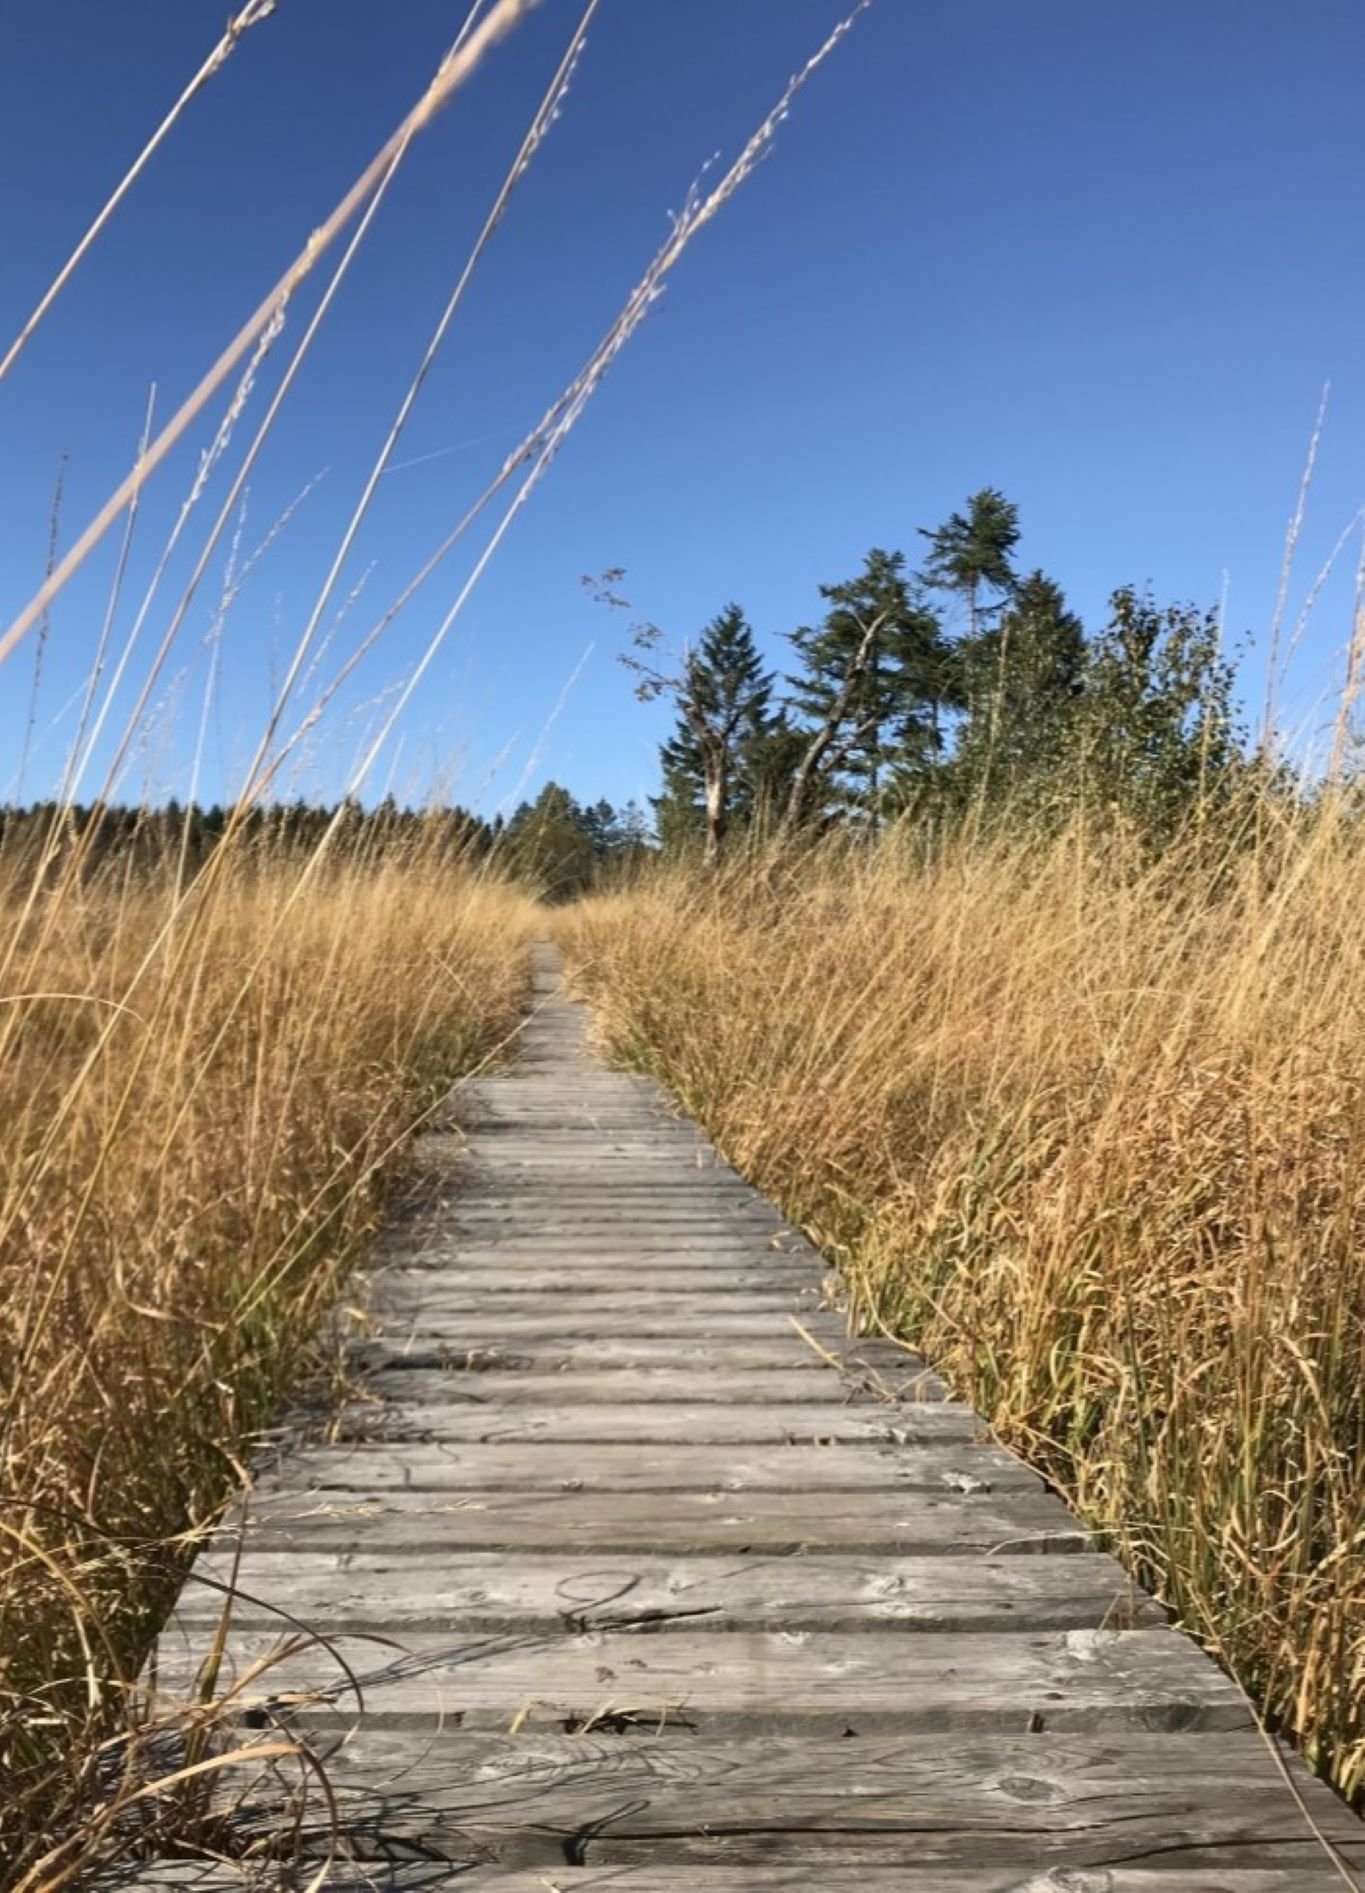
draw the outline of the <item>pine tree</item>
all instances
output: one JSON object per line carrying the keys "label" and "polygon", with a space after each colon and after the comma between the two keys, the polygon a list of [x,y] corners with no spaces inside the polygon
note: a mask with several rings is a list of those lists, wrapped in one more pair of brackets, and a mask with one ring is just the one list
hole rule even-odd
{"label": "pine tree", "polygon": [[731,604],[707,626],[696,646],[684,653],[678,675],[668,676],[636,666],[644,674],[649,695],[672,694],[678,709],[678,728],[660,748],[665,788],[654,804],[661,841],[667,850],[691,845],[700,837],[708,866],[718,863],[732,828],[750,821],[755,803],[755,763],[771,733],[773,674],[764,668],[751,628],[738,604]]}
{"label": "pine tree", "polygon": [[1038,569],[1017,582],[1011,600],[995,623],[979,624],[975,638],[964,638],[958,645],[958,666],[965,712],[951,773],[962,799],[1016,801],[1021,795],[1040,796],[1054,789],[1066,759],[1073,753],[1086,661],[1082,621],[1068,609],[1062,589]]}
{"label": "pine tree", "polygon": [[740,759],[744,789],[744,820],[746,828],[765,839],[780,830],[791,797],[794,779],[808,743],[805,735],[793,722],[784,705],[744,744]]}
{"label": "pine tree", "polygon": [[660,795],[650,798],[655,827],[662,849],[669,855],[685,854],[700,846],[705,833],[704,769],[700,747],[685,717],[680,714],[676,730],[660,747],[662,785]]}
{"label": "pine tree", "polygon": [[584,806],[579,812],[580,824],[587,835],[598,858],[603,860],[612,853],[619,844],[618,817],[611,803],[604,798],[590,806]]}
{"label": "pine tree", "polygon": [[1020,536],[1018,507],[997,490],[988,487],[968,497],[966,513],[953,512],[943,526],[933,530],[919,529],[931,546],[923,569],[929,586],[961,596],[967,606],[967,638],[976,639],[986,613],[1012,592],[1015,582],[1012,558]]}
{"label": "pine tree", "polygon": [[567,901],[586,891],[594,882],[597,860],[593,838],[582,811],[567,790],[551,780],[541,790],[534,803],[522,803],[505,826],[500,839],[500,855],[510,871],[548,901]]}
{"label": "pine tree", "polygon": [[947,678],[947,650],[938,620],[908,579],[904,554],[873,548],[856,579],[819,588],[828,608],[820,624],[791,634],[804,668],[791,679],[793,708],[804,723],[805,748],[794,771],[787,820],[792,827],[838,805],[857,810],[865,823],[874,828],[882,815],[889,772],[904,773],[927,765],[939,744],[940,705]]}

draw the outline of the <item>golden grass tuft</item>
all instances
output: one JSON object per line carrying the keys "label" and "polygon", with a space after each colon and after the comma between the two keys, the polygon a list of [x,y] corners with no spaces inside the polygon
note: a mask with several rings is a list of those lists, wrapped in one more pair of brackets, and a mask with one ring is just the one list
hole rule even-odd
{"label": "golden grass tuft", "polygon": [[1211,865],[1206,849],[1148,867],[1075,832],[1045,849],[962,840],[928,866],[893,835],[877,850],[729,874],[711,886],[681,874],[565,914],[561,934],[617,1054],[660,1074],[736,1162],[840,1261],[857,1320],[914,1337],[1010,1442],[1037,1463],[1239,1678],[1270,1724],[1290,1734],[1349,1797],[1365,1792],[1365,936],[1365,837],[1332,810],[1268,845]]}

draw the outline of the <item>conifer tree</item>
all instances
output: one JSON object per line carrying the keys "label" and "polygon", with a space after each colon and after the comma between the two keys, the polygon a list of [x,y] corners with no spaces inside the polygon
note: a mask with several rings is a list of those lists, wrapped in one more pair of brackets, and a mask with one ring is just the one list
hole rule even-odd
{"label": "conifer tree", "polygon": [[1037,569],[1018,582],[1009,603],[994,623],[979,624],[975,637],[962,640],[957,650],[965,717],[959,734],[953,770],[956,788],[965,800],[1015,799],[1026,793],[1047,793],[1074,747],[1086,661],[1085,639],[1080,619],[1068,609],[1062,588]]}
{"label": "conifer tree", "polygon": [[684,718],[680,716],[676,731],[660,747],[662,785],[660,795],[650,798],[655,828],[661,848],[669,856],[687,853],[701,844],[705,831],[704,772],[699,748]]}
{"label": "conifer tree", "polygon": [[774,676],[764,668],[751,627],[738,604],[730,604],[707,626],[695,647],[684,652],[678,672],[669,676],[635,659],[631,663],[642,674],[642,694],[671,694],[678,708],[678,727],[661,748],[665,793],[655,802],[660,838],[667,848],[685,844],[700,834],[706,863],[718,864],[733,826],[747,822],[754,808],[757,766],[773,728],[771,704]]}
{"label": "conifer tree", "polygon": [[948,676],[947,651],[938,620],[910,582],[903,553],[873,548],[855,579],[819,588],[828,608],[819,625],[798,629],[791,637],[803,669],[790,679],[792,708],[802,721],[806,742],[794,776],[786,823],[793,827],[834,806],[852,808],[873,829],[881,817],[889,773],[920,769],[933,757],[939,742],[939,707]]}
{"label": "conifer tree", "polygon": [[553,781],[546,783],[533,803],[521,803],[500,835],[500,855],[510,872],[549,901],[570,900],[586,891],[594,881],[597,859],[592,830],[570,792]]}
{"label": "conifer tree", "polygon": [[954,512],[938,529],[919,529],[930,546],[923,575],[929,586],[961,596],[967,608],[966,637],[974,641],[988,611],[1011,593],[1015,580],[1012,558],[1020,536],[1018,507],[990,486],[968,497],[965,513]]}

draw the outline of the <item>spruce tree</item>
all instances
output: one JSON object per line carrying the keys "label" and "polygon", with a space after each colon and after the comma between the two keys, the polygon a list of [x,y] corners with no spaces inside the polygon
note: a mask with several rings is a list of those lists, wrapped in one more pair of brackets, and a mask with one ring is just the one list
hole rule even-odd
{"label": "spruce tree", "polygon": [[967,608],[967,639],[975,639],[989,610],[1012,592],[1015,580],[1012,558],[1020,536],[1018,508],[998,490],[988,487],[968,497],[965,513],[954,512],[940,528],[919,530],[930,546],[923,574],[929,586],[961,596]]}
{"label": "spruce tree", "polygon": [[1017,583],[1010,601],[995,623],[979,624],[975,637],[963,639],[958,647],[959,676],[966,715],[959,734],[953,769],[954,781],[964,799],[1016,801],[1023,796],[1034,802],[1054,791],[1067,758],[1073,753],[1086,663],[1085,637],[1080,619],[1068,609],[1062,588],[1037,569]]}
{"label": "spruce tree", "polygon": [[841,806],[855,810],[866,825],[875,827],[883,812],[889,779],[923,768],[933,758],[939,743],[939,712],[948,674],[947,651],[939,621],[908,578],[904,554],[874,547],[855,579],[819,588],[828,608],[821,622],[791,634],[803,668],[791,678],[793,709],[804,722],[806,748],[796,771],[788,819],[791,826]]}
{"label": "spruce tree", "polygon": [[650,798],[656,832],[662,849],[668,855],[686,854],[701,845],[705,832],[704,773],[700,749],[684,717],[680,716],[676,731],[660,747],[662,787],[659,796]]}
{"label": "spruce tree", "polygon": [[774,727],[771,705],[774,676],[764,668],[751,627],[738,604],[729,605],[706,627],[696,646],[684,653],[679,673],[671,678],[646,670],[648,694],[671,693],[679,709],[676,732],[660,747],[665,791],[654,803],[661,843],[672,850],[702,838],[707,864],[718,863],[731,830],[751,821],[755,805],[758,766]]}
{"label": "spruce tree", "polygon": [[583,812],[566,789],[551,780],[542,788],[534,803],[522,803],[509,820],[500,838],[500,854],[509,871],[548,901],[566,901],[579,896],[593,884],[598,859],[592,834]]}
{"label": "spruce tree", "polygon": [[599,859],[604,859],[612,853],[619,843],[618,820],[617,813],[609,801],[603,798],[590,806],[583,806],[579,812],[580,823]]}

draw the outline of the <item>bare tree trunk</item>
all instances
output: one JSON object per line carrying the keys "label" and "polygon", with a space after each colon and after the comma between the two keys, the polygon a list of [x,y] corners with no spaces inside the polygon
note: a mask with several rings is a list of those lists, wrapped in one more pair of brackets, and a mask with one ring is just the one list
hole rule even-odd
{"label": "bare tree trunk", "polygon": [[707,761],[705,785],[706,819],[707,824],[703,865],[709,870],[717,869],[723,854],[728,826],[728,775],[725,756],[721,754]]}

